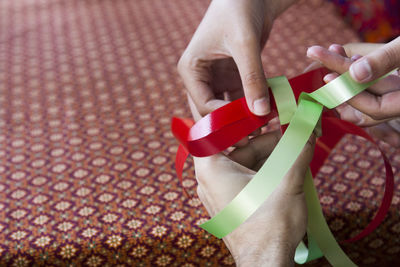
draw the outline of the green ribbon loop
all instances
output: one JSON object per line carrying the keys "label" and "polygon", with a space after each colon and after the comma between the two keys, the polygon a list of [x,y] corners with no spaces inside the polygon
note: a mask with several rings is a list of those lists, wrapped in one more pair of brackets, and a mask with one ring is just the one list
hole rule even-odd
{"label": "green ribbon loop", "polygon": [[[272,93],[273,93],[278,111],[280,123],[282,125],[289,123],[293,115],[296,111],[297,107],[295,97],[289,82],[285,76],[279,76],[268,80]],[[319,248],[315,240],[310,233],[307,229],[308,245],[308,249],[304,242],[300,242],[297,248],[295,253],[294,260],[297,264],[303,264],[323,256],[322,252]],[[308,217],[309,219],[313,216],[310,213]]]}
{"label": "green ribbon loop", "polygon": [[[312,177],[310,169],[309,168],[306,174],[304,187],[307,206],[308,214],[308,224],[307,229],[308,237],[313,237],[318,245],[318,248],[323,254],[332,266],[337,267],[351,267],[356,266],[340,247],[329,228],[329,227],[324,217],[320,204],[318,196]],[[309,250],[313,249],[311,246]]]}
{"label": "green ribbon loop", "polygon": [[[228,205],[211,219],[201,225],[202,228],[219,238],[226,236],[251,216],[262,204],[276,188],[296,160],[319,121],[323,107],[333,108],[350,99],[370,86],[375,82],[360,84],[352,80],[348,71],[331,82],[310,94],[302,93],[299,98],[299,104],[297,108],[290,85],[285,77],[276,77],[268,80],[276,101],[280,119],[282,124],[290,122],[286,131],[265,163],[252,179]],[[299,263],[304,263],[318,257],[323,253],[330,263],[334,266],[356,266],[341,249],[330,230],[324,218],[316,190],[312,178],[310,170],[308,170],[304,187],[308,211],[308,225],[307,230],[309,242],[309,250],[302,242],[297,249],[295,259]]]}
{"label": "green ribbon loop", "polygon": [[302,100],[303,105],[299,106],[290,123],[287,130],[278,143],[268,159],[254,177],[236,197],[220,212],[208,221],[200,226],[220,239],[230,233],[252,215],[256,210],[275,189],[278,184],[294,163],[306,143],[319,119],[322,110],[322,106],[316,103],[305,100]]}
{"label": "green ribbon loop", "polygon": [[279,76],[272,78],[268,79],[268,83],[274,96],[278,112],[280,123],[282,125],[289,123],[291,119],[296,112],[297,106],[294,94],[292,89],[288,80],[285,76]]}
{"label": "green ribbon loop", "polygon": [[303,243],[305,242],[300,242],[297,248],[296,249],[294,260],[297,264],[303,264],[322,257],[323,255],[322,251],[319,248],[316,242],[309,233],[307,230],[308,240],[308,249],[307,246]]}
{"label": "green ribbon loop", "polygon": [[312,98],[326,107],[330,109],[334,108],[347,101],[364,90],[369,87],[377,81],[362,84],[355,82],[350,76],[348,71],[337,78],[312,93],[307,94]]}
{"label": "green ribbon loop", "polygon": [[[324,218],[318,197],[313,183],[310,170],[307,171],[306,178],[312,183],[305,183],[304,189],[305,194],[308,198],[307,204],[308,214],[308,225],[307,229],[308,247],[301,241],[296,250],[294,259],[296,263],[303,264],[321,257],[325,254],[328,255],[330,263],[335,266],[341,266],[342,263],[346,263],[346,266],[355,266],[342,250],[334,238]],[[272,79],[272,82],[268,81],[275,99],[280,119],[281,125],[288,123],[297,109],[294,94],[286,77],[281,76]],[[305,99],[314,100],[308,94],[302,94],[299,99]],[[313,234],[318,236],[318,242],[314,239]],[[325,253],[322,252],[318,245],[319,244],[324,249]]]}

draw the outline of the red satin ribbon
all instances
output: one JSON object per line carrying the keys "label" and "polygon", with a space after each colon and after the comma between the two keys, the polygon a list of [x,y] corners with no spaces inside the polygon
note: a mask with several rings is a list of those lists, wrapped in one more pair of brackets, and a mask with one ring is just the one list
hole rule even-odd
{"label": "red satin ribbon", "polygon": [[[330,152],[342,138],[346,134],[353,134],[364,138],[375,145],[379,149],[383,159],[386,172],[386,180],[384,194],[378,211],[370,223],[357,235],[344,241],[345,242],[355,242],[370,234],[381,224],[389,210],[393,196],[394,190],[394,176],[392,171],[392,167],[384,152],[380,149],[378,145],[369,134],[359,127],[349,122],[341,120],[337,118],[326,116],[322,116],[322,129],[323,135],[318,140],[313,159],[310,166],[314,177],[318,172],[326,158],[329,156]],[[329,148],[328,152],[326,148]]]}
{"label": "red satin ribbon", "polygon": [[[244,97],[226,105],[202,118],[196,124],[190,119],[173,118],[171,125],[172,131],[174,135],[180,142],[176,156],[175,166],[179,180],[182,182],[182,174],[184,163],[189,154],[199,157],[209,156],[220,152],[233,145],[257,129],[266,124],[273,118],[277,116],[277,109],[274,101],[272,99],[271,112],[265,116],[257,116],[251,113],[248,108]],[[335,118],[335,112],[331,110],[326,110],[322,115],[322,128],[323,136],[317,139],[315,151],[313,159],[310,165],[313,176],[315,176],[332,150],[345,134],[352,134],[360,136],[377,145],[375,141],[361,128],[351,123]],[[385,217],[389,209],[393,195],[394,187],[394,178],[391,166],[383,151],[380,149],[384,161],[386,172],[386,177],[385,192],[381,204],[377,213],[373,219],[362,232],[343,242],[354,242],[366,236],[379,226]],[[323,68],[320,68],[295,77],[289,80],[291,87],[297,100],[301,92],[305,92],[310,93],[324,85],[323,78],[329,71]],[[281,130],[287,128],[282,125]]]}

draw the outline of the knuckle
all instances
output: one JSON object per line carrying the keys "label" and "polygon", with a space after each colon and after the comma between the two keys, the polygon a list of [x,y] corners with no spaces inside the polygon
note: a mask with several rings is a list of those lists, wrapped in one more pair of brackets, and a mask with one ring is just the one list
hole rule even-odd
{"label": "knuckle", "polygon": [[184,78],[186,73],[187,74],[192,72],[196,72],[206,67],[207,67],[207,62],[203,60],[199,57],[194,55],[189,52],[184,52],[184,53],[179,60],[177,66],[178,73]]}
{"label": "knuckle", "polygon": [[255,44],[259,44],[260,41],[257,34],[252,30],[248,31],[239,30],[232,35],[231,38],[234,44],[240,47],[245,48],[249,46],[254,46]]}
{"label": "knuckle", "polygon": [[385,119],[388,116],[385,116],[385,115],[382,111],[378,110],[380,111],[375,111],[372,113],[368,114],[366,114],[374,120],[376,120],[376,121]]}
{"label": "knuckle", "polygon": [[188,60],[186,55],[184,53],[179,60],[177,64],[177,68],[179,75],[180,73],[181,77],[188,64]]}
{"label": "knuckle", "polygon": [[197,65],[199,61],[198,58],[194,57],[187,49],[182,55],[178,62],[177,66],[179,71],[183,72],[183,71],[188,69],[189,67],[193,67],[192,68]]}
{"label": "knuckle", "polygon": [[244,84],[248,86],[257,85],[261,83],[265,83],[265,78],[263,74],[259,72],[253,71],[244,75]]}
{"label": "knuckle", "polygon": [[377,61],[375,62],[377,66],[379,66],[383,64],[383,67],[385,67],[389,69],[394,69],[398,63],[396,60],[396,59],[400,57],[397,55],[397,51],[396,51],[390,47],[385,49],[382,49],[381,54],[382,52],[382,60]]}
{"label": "knuckle", "polygon": [[201,116],[204,116],[213,111],[211,110],[204,105],[196,105],[197,108]]}
{"label": "knuckle", "polygon": [[240,35],[242,36],[240,36],[236,38],[235,39],[235,45],[236,43],[239,47],[244,48],[248,47],[248,46],[253,44],[254,42],[254,38],[246,36]]}

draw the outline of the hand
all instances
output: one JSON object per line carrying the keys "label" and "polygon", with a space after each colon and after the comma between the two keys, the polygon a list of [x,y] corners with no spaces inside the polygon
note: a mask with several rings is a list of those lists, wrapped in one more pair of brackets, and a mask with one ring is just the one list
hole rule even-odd
{"label": "hand", "polygon": [[[400,113],[400,109],[396,101],[400,100],[400,78],[398,74],[393,74],[382,80],[337,108],[342,119],[352,122],[362,127],[366,127],[370,134],[396,147],[400,147],[400,137],[399,132],[394,129],[387,121],[396,118]],[[342,46],[334,44],[327,49],[317,46],[310,47],[307,53],[308,56],[324,65],[328,68],[336,72],[329,74],[324,77],[325,82],[329,82],[334,79],[340,74],[348,70],[354,61],[358,60],[362,57],[353,53],[357,50],[357,46],[353,45],[351,51],[353,55],[351,58],[347,57],[345,50]],[[361,49],[364,53],[366,48],[371,46],[362,45]]]}
{"label": "hand", "polygon": [[[311,47],[308,51],[308,56],[323,63],[328,68],[338,73],[342,73],[349,70],[352,77],[358,81],[366,82],[377,78],[387,73],[400,65],[400,37],[391,42],[378,48],[364,57],[352,57],[357,60],[353,63],[351,59],[347,57],[343,48],[338,45],[332,45],[328,51],[324,50],[320,47]],[[394,74],[374,86],[351,99],[348,103],[355,108],[375,120],[384,120],[400,116],[400,96],[399,77]],[[361,68],[358,68],[359,64],[363,65],[367,69],[372,71],[367,78],[361,78]]]}
{"label": "hand", "polygon": [[396,68],[400,67],[400,37],[398,37],[390,42],[376,49],[364,57],[350,65],[350,74],[353,79],[361,83],[369,82],[378,78],[395,69]]}
{"label": "hand", "polygon": [[273,19],[294,1],[292,0],[275,1],[271,0],[213,0],[210,5],[202,21],[198,27],[192,39],[178,63],[178,71],[183,79],[185,86],[193,99],[200,114],[204,115],[220,107],[230,101],[241,97],[245,95],[249,109],[256,115],[264,115],[270,112],[269,99],[266,80],[261,60],[261,52],[266,42],[273,23]]}
{"label": "hand", "polygon": [[[305,147],[293,166],[276,189],[256,212],[244,223],[223,239],[232,254],[238,266],[288,266],[293,265],[293,260],[296,247],[305,234],[307,223],[307,210],[303,188],[305,173],[312,157],[315,140],[313,136]],[[223,209],[247,184],[262,165],[274,148],[280,137],[279,131],[262,134],[251,139],[246,146],[237,148],[227,155],[220,153],[206,158],[194,158],[195,169],[198,186],[197,191],[200,199],[211,216]],[[192,102],[191,106],[195,119],[200,118]]]}

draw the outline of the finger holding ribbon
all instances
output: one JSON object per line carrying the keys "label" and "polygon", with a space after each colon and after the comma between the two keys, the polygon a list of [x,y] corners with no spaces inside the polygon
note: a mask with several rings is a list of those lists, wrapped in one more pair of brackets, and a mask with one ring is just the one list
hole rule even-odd
{"label": "finger holding ribbon", "polygon": [[[400,138],[399,131],[391,126],[400,115],[400,110],[397,103],[400,98],[400,77],[397,72],[393,73],[370,87],[368,89],[336,108],[342,119],[352,122],[363,127],[367,127],[368,132],[375,137],[396,147],[400,147]],[[325,82],[330,82],[349,69],[354,63],[363,57],[357,53],[366,54],[377,49],[381,49],[383,45],[373,44],[375,45],[365,44],[351,44],[350,49],[346,48],[351,57],[347,56],[345,48],[339,45],[333,44],[328,49],[318,46],[314,46],[308,49],[307,55],[311,58],[321,63],[334,72],[329,74],[324,77]]]}
{"label": "finger holding ribbon", "polygon": [[[381,80],[356,96],[346,102],[356,109],[360,111],[355,117],[353,122],[360,126],[369,126],[380,123],[384,120],[391,119],[400,116],[400,109],[398,104],[400,100],[400,86],[399,88],[400,77],[395,71],[394,73]],[[349,70],[354,61],[362,60],[362,56],[356,54],[349,58],[346,53],[343,47],[339,45],[331,45],[329,49],[318,46],[310,47],[307,52],[307,55],[311,58],[320,62],[326,67],[335,72],[327,75],[324,79],[327,83],[336,78],[341,74]]]}

